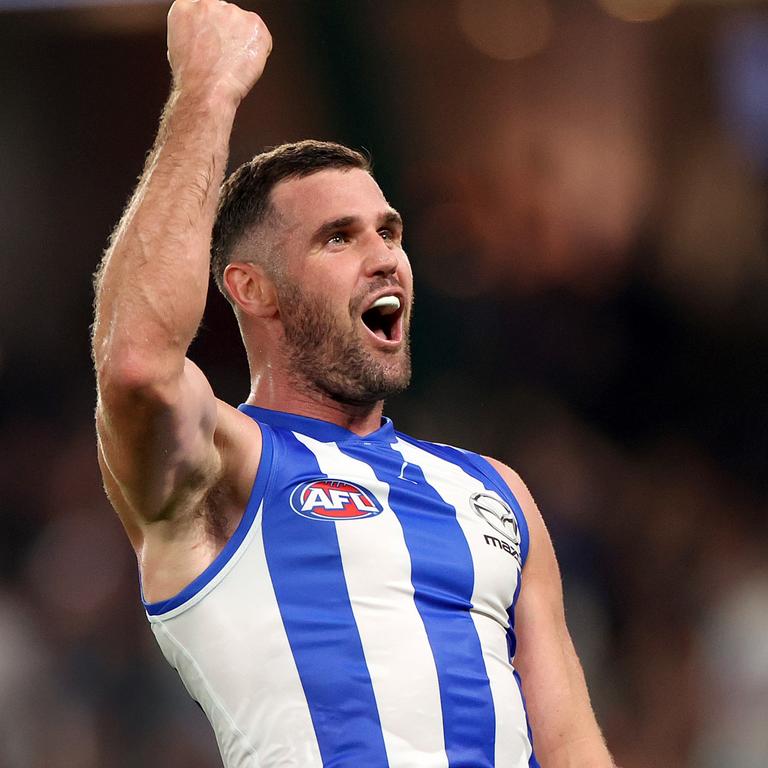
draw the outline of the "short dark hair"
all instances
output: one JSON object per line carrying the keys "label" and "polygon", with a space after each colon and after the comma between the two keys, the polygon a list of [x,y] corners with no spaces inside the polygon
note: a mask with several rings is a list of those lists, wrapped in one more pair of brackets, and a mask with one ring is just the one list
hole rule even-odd
{"label": "short dark hair", "polygon": [[313,140],[283,144],[258,155],[235,170],[222,185],[216,218],[213,228],[211,250],[212,256],[211,267],[217,286],[229,300],[223,284],[223,275],[235,247],[245,234],[264,222],[270,210],[270,193],[278,183],[287,179],[304,177],[325,169],[344,168],[359,168],[371,174],[371,160],[361,153],[337,143]]}

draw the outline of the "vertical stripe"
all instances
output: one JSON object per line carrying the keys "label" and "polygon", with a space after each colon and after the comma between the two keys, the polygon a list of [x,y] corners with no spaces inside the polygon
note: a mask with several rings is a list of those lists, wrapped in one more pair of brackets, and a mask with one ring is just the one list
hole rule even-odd
{"label": "vertical stripe", "polygon": [[[332,522],[309,520],[295,513],[290,506],[288,496],[292,488],[280,489],[285,495],[280,503],[273,503],[264,509],[263,531],[267,562],[283,622],[311,713],[324,767],[333,768],[355,764],[372,768],[386,768],[388,764],[374,693],[360,638],[350,603],[335,526]],[[311,479],[322,475],[315,457],[290,435],[285,434],[286,446],[276,444],[275,464],[279,467],[289,449],[292,477]]]}
{"label": "vertical stripe", "polygon": [[[260,509],[246,539],[247,552],[238,561],[238,568],[231,576],[220,581],[209,598],[169,619],[152,623],[160,644],[192,695],[206,712],[214,728],[225,764],[262,766],[266,768],[289,765],[311,768],[322,768],[322,762],[309,709],[280,615],[267,569],[261,526],[262,513]],[[246,595],[248,604],[258,608],[252,611],[242,611]],[[247,717],[242,716],[245,702],[248,707]]]}
{"label": "vertical stripe", "polygon": [[[521,681],[519,673],[515,669],[514,675],[525,711],[528,712],[525,704],[525,698],[523,694]],[[532,750],[528,764],[528,768],[542,768],[536,758],[535,754]],[[532,744],[533,742],[532,732],[529,724],[528,726],[528,737]]]}
{"label": "vertical stripe", "polygon": [[[516,497],[493,465],[485,459],[477,455],[448,446],[438,446],[449,457],[463,458],[465,470],[478,481],[486,485],[490,481],[496,490],[510,505],[517,520],[521,537],[521,552],[523,566],[526,561],[530,545],[530,535],[526,519],[521,506]],[[512,602],[507,611],[509,624],[507,632],[507,641],[510,663],[513,663],[517,645],[515,630],[514,608],[517,603],[523,580],[519,578]],[[515,669],[514,673],[524,713],[529,741],[531,745],[531,754],[529,760],[529,768],[539,768],[535,753],[526,705],[519,674]]]}
{"label": "vertical stripe", "polygon": [[[253,661],[259,665],[265,691],[271,692],[257,705],[263,715],[254,719],[260,723],[258,757],[260,766],[275,766],[295,763],[308,768],[321,767],[322,763],[319,747],[314,731],[310,712],[282,620],[267,566],[262,527],[263,514],[257,518],[258,532],[253,555],[248,561],[250,572],[241,576],[250,585],[252,604],[258,607],[260,633],[248,637],[258,637],[260,653]],[[248,701],[248,693],[244,691],[240,701]],[[242,676],[243,684],[247,685],[249,676]],[[234,601],[233,609],[237,610],[240,603]],[[239,591],[237,597],[243,598]]]}
{"label": "vertical stripe", "polygon": [[440,458],[413,443],[399,438],[394,446],[401,454],[405,461],[420,467],[426,481],[439,495],[442,500],[456,509],[458,521],[470,549],[475,575],[474,589],[471,598],[473,609],[471,614],[482,648],[482,654],[491,688],[495,711],[496,736],[495,741],[495,765],[511,768],[523,768],[528,765],[532,750],[521,692],[514,678],[514,671],[509,659],[507,610],[512,603],[517,582],[505,586],[505,596],[492,586],[497,582],[495,567],[483,540],[482,529],[478,527],[478,517],[470,510],[469,499],[470,493],[494,490],[456,464]]}
{"label": "vertical stripe", "polygon": [[[401,526],[392,511],[392,492],[387,483],[378,478],[369,464],[355,458],[334,443],[324,443],[307,436],[295,434],[298,439],[312,451],[322,472],[328,476],[359,484],[375,495],[384,510],[381,514],[361,520],[344,520],[319,525],[335,526],[352,608],[361,639],[374,691],[390,765],[406,768],[447,768],[437,671],[425,628],[413,599],[414,589],[411,580],[411,562]],[[364,449],[368,460],[372,457],[369,449]],[[361,761],[354,765],[368,765]]]}
{"label": "vertical stripe", "polygon": [[412,582],[415,589],[415,602],[426,629],[437,669],[443,714],[445,746],[450,768],[492,768],[494,763],[495,716],[491,690],[483,659],[481,644],[470,613],[474,582],[473,564],[468,545],[453,509],[425,481],[421,470],[414,466],[404,466],[401,454],[387,447],[385,454],[375,462],[376,474],[390,485],[389,503],[400,521],[412,562]]}

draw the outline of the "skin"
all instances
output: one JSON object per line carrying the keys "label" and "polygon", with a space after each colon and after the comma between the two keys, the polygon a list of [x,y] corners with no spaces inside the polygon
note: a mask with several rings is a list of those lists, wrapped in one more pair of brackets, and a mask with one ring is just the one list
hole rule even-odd
{"label": "skin", "polygon": [[[211,231],[236,108],[261,75],[271,48],[270,34],[259,16],[218,0],[176,0],[169,13],[168,44],[174,83],[154,146],[134,196],[115,231],[99,271],[93,345],[98,391],[96,415],[99,460],[107,492],[137,554],[145,597],[152,602],[174,595],[212,563],[241,519],[259,462],[262,436],[255,421],[215,397],[204,375],[185,355],[203,315],[207,291]],[[379,427],[385,395],[404,389],[411,374],[407,338],[413,291],[411,268],[402,247],[402,226],[371,175],[354,170],[328,170],[280,183],[273,192],[269,231],[259,234],[279,253],[283,266],[277,279],[249,260],[247,239],[225,271],[225,284],[235,305],[251,369],[250,404],[324,419],[364,436]],[[592,712],[583,675],[565,624],[560,579],[549,536],[527,489],[511,469],[494,462],[524,508],[532,538],[517,610],[518,653],[515,662],[521,673],[539,760],[545,768],[607,768],[612,765]],[[365,328],[359,316],[376,296],[397,294],[404,306],[401,329],[392,342],[382,341]],[[361,365],[344,366],[338,360],[351,354]]]}

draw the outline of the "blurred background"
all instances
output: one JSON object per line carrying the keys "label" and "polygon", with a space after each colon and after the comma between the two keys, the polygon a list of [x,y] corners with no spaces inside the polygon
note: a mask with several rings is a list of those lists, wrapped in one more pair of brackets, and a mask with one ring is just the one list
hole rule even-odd
{"label": "blurred background", "polygon": [[[268,145],[308,137],[338,140],[371,151],[379,181],[406,221],[406,243],[417,279],[413,388],[386,406],[401,430],[498,456],[517,469],[530,485],[554,537],[563,573],[568,617],[608,742],[621,768],[766,768],[768,764],[768,186],[768,2],[637,0],[266,0],[256,6],[273,32],[275,47],[265,76],[239,113],[230,156],[234,166]],[[210,729],[157,649],[140,606],[134,557],[100,487],[92,415],[95,393],[88,348],[92,272],[139,174],[169,86],[164,37],[167,5],[109,5],[41,0],[1,0],[0,13],[0,768],[213,768],[220,764]],[[233,316],[215,291],[192,353],[221,397],[236,405],[248,395],[247,371]]]}

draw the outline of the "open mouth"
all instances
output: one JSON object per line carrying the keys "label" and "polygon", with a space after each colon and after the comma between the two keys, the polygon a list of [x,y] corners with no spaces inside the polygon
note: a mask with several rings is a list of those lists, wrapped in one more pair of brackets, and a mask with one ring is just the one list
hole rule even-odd
{"label": "open mouth", "polygon": [[399,297],[392,295],[385,295],[377,299],[362,315],[363,324],[376,338],[385,343],[399,343],[402,338],[402,327],[403,303]]}

